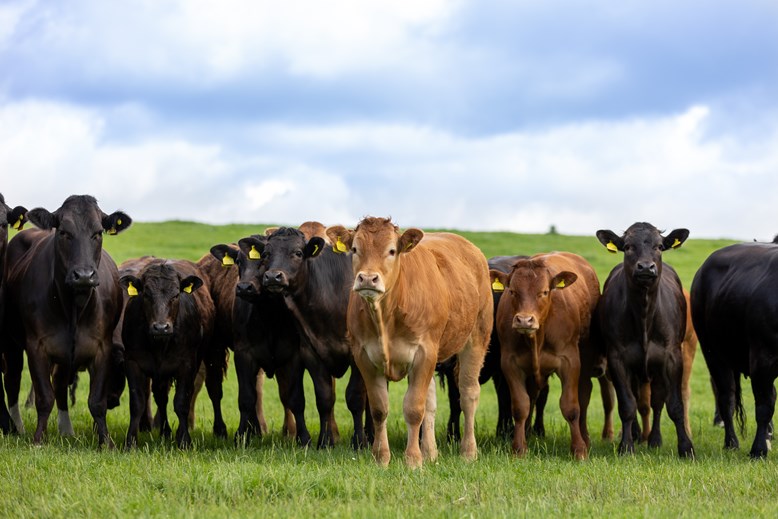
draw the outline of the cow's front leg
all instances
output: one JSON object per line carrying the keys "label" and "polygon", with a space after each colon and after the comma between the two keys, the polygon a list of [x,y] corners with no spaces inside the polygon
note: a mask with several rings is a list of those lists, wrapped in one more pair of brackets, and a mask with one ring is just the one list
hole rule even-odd
{"label": "cow's front leg", "polygon": [[[101,446],[105,445],[109,448],[113,448],[114,444],[109,434],[106,421],[107,405],[109,366],[110,360],[110,348],[102,348],[100,352],[97,354],[90,370],[90,387],[88,401],[90,412],[93,417],[98,436],[98,445]],[[106,344],[111,344],[110,337]]]}
{"label": "cow's front leg", "polygon": [[383,374],[377,370],[363,349],[355,357],[355,362],[363,378],[368,396],[369,405],[374,427],[374,438],[372,452],[377,463],[382,466],[387,466],[391,458],[388,440],[386,424],[389,409],[387,380]]}
{"label": "cow's front leg", "polygon": [[529,394],[526,386],[527,382],[526,373],[519,366],[515,356],[503,346],[501,361],[501,366],[510,391],[511,399],[511,406],[514,422],[514,431],[512,444],[512,448],[515,455],[519,456],[523,456],[527,453],[526,426],[531,404]]}
{"label": "cow's front leg", "polygon": [[[419,347],[408,375],[408,386],[403,403],[403,412],[407,428],[407,443],[405,453],[406,464],[410,467],[414,468],[422,466],[422,453],[419,446],[421,425],[425,419],[427,398],[435,367],[435,359],[427,358],[423,347]],[[434,434],[434,413],[430,417],[433,422],[425,425],[425,449],[429,456],[437,456]]]}
{"label": "cow's front leg", "polygon": [[34,434],[33,441],[36,444],[41,444],[46,433],[49,417],[54,404],[55,399],[50,377],[50,363],[47,357],[38,353],[34,348],[27,347],[28,361],[35,397],[35,404],[37,415],[37,426]]}
{"label": "cow's front leg", "polygon": [[[559,376],[562,382],[562,392],[560,400],[560,408],[565,419],[569,425],[571,433],[571,452],[576,459],[582,460],[588,457],[587,444],[583,437],[581,429],[580,420],[581,415],[578,394],[580,371],[580,362],[577,356],[563,359],[559,371]],[[575,350],[574,346],[570,345],[567,351]]]}

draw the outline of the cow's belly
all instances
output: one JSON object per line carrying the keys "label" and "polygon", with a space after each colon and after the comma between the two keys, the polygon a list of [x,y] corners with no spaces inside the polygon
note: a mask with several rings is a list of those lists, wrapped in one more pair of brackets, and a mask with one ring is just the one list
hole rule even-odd
{"label": "cow's belly", "polygon": [[103,340],[86,333],[78,333],[76,337],[74,350],[68,332],[54,332],[40,337],[35,343],[37,345],[35,353],[42,353],[49,358],[51,362],[59,364],[69,363],[71,359],[71,350],[72,348],[72,359],[75,366],[82,367],[92,362],[96,355],[103,347]]}
{"label": "cow's belly", "polygon": [[391,380],[395,381],[399,380],[405,376],[411,368],[416,355],[420,346],[417,342],[413,342],[402,339],[395,339],[390,341],[388,345],[388,358],[384,360],[384,353],[381,341],[376,338],[365,343],[364,347],[371,362],[379,371],[383,371],[386,377]]}

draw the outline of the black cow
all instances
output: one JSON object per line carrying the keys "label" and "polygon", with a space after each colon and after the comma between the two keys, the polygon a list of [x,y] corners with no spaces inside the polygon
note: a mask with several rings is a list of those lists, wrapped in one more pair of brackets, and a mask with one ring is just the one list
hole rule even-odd
{"label": "black cow", "polygon": [[685,415],[682,394],[683,361],[681,348],[686,328],[686,303],[680,280],[672,267],[662,264],[662,251],[680,247],[690,232],[685,229],[676,229],[665,237],[649,223],[634,223],[621,237],[609,230],[601,230],[596,233],[600,242],[611,252],[622,251],[624,255],[623,263],[613,268],[603,287],[603,293],[593,317],[594,338],[599,334],[607,352],[608,369],[616,391],[623,434],[618,448],[621,454],[634,452],[633,425],[636,419],[636,397],[641,384],[650,383],[652,408],[654,413],[654,422],[648,441],[650,447],[659,447],[662,441],[660,427],[661,412],[665,402],[670,416],[676,427],[679,456],[694,457],[693,445],[684,427]]}
{"label": "black cow", "polygon": [[745,413],[742,405],[740,375],[750,377],[754,397],[757,429],[750,453],[751,458],[763,458],[767,454],[776,397],[774,382],[778,374],[778,274],[778,247],[775,243],[748,243],[732,245],[712,253],[696,273],[691,288],[692,319],[715,391],[717,403],[725,429],[725,448],[737,449],[740,445],[733,425],[733,413],[737,412],[737,416],[742,432]]}
{"label": "black cow", "polygon": [[253,435],[262,435],[257,415],[257,378],[261,368],[270,377],[277,376],[282,405],[294,414],[296,439],[301,445],[307,445],[312,441],[304,420],[304,395],[302,391],[304,368],[300,354],[300,338],[293,318],[285,306],[277,304],[279,296],[262,290],[262,276],[264,272],[256,244],[264,242],[267,237],[257,235],[239,240],[238,246],[219,244],[211,248],[211,254],[227,268],[238,268],[239,273],[232,313],[232,327],[234,346],[234,362],[239,388],[238,400],[240,415],[240,422],[235,435],[236,442],[247,444]]}
{"label": "black cow", "polygon": [[[6,205],[4,197],[0,193],[0,431],[6,434],[12,431],[11,424],[11,414],[6,406],[2,375],[5,364],[14,364],[18,366],[13,370],[21,373],[23,360],[21,353],[17,348],[16,356],[9,350],[10,356],[6,359],[6,341],[2,335],[4,311],[4,289],[6,273],[5,264],[6,249],[8,240],[8,231],[9,225],[17,230],[21,230],[24,224],[27,211],[23,206],[12,208]],[[12,408],[13,414],[14,432],[20,432],[24,431],[18,406]]]}
{"label": "black cow", "polygon": [[[8,325],[13,342],[12,347],[25,347],[35,394],[38,423],[33,439],[36,444],[43,440],[50,414],[56,397],[60,434],[73,434],[68,412],[67,387],[78,369],[87,368],[90,374],[89,409],[94,419],[100,444],[113,445],[106,424],[106,412],[114,358],[112,334],[120,315],[122,303],[116,265],[102,247],[103,233],[117,234],[131,225],[131,217],[119,211],[106,215],[92,196],[71,196],[53,213],[39,207],[27,212],[27,219],[40,228],[20,232],[10,241],[7,252],[8,270]],[[18,385],[13,395],[9,389],[9,402],[18,406]],[[54,370],[52,387],[51,366]]]}
{"label": "black cow", "polygon": [[321,426],[318,447],[332,445],[334,441],[331,425],[335,398],[333,378],[341,378],[351,366],[351,372],[346,391],[347,406],[352,414],[354,426],[352,447],[359,448],[367,445],[362,419],[366,406],[366,392],[361,375],[353,361],[346,328],[346,314],[354,276],[350,258],[331,247],[327,247],[324,239],[318,236],[307,239],[302,231],[283,227],[269,235],[266,241],[255,243],[263,258],[262,290],[281,296],[274,301],[285,306],[292,315],[301,338],[301,357],[313,380]]}
{"label": "black cow", "polygon": [[[167,438],[171,432],[167,417],[168,392],[171,380],[175,380],[174,410],[179,420],[176,441],[179,447],[187,447],[191,441],[188,429],[188,418],[194,391],[195,378],[209,346],[214,323],[214,306],[207,287],[202,289],[203,279],[197,266],[189,261],[155,259],[146,264],[137,275],[124,274],[120,280],[129,297],[124,314],[122,333],[125,367],[130,394],[130,423],[126,440],[127,448],[136,445],[140,421],[147,405],[147,377],[152,379],[152,390],[160,418],[160,432]],[[214,432],[226,434],[226,429],[215,404],[215,417]],[[221,384],[221,369],[217,374]]]}

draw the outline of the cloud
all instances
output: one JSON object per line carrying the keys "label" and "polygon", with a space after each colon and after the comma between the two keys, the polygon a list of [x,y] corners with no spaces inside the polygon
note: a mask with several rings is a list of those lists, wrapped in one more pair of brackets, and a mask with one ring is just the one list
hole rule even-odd
{"label": "cloud", "polygon": [[646,220],[662,228],[690,227],[693,236],[767,238],[775,234],[774,210],[778,181],[772,173],[778,169],[778,126],[758,141],[741,142],[735,138],[710,138],[706,131],[712,109],[700,105],[670,116],[620,121],[589,121],[542,130],[514,132],[488,137],[470,137],[422,126],[368,123],[321,126],[256,125],[246,130],[247,145],[231,149],[229,142],[200,142],[151,134],[135,143],[118,143],[105,138],[105,121],[97,112],[54,103],[26,102],[0,108],[0,168],[12,173],[4,183],[5,197],[15,203],[56,208],[67,195],[80,192],[95,194],[107,211],[122,207],[140,221],[187,219],[212,223],[242,222],[296,224],[309,220],[353,225],[364,215],[391,215],[402,226],[544,232],[553,224],[562,233],[589,234],[599,228],[626,229],[632,222]]}

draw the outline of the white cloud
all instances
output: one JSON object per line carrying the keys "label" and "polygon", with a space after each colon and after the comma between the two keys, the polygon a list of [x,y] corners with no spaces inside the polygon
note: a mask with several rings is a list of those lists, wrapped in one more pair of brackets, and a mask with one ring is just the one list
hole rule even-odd
{"label": "white cloud", "polygon": [[138,220],[190,219],[212,223],[241,222],[297,224],[309,219],[350,225],[366,214],[391,215],[402,226],[545,232],[553,224],[562,233],[589,234],[599,228],[624,229],[636,221],[648,220],[661,228],[688,227],[694,237],[770,238],[778,229],[774,211],[778,196],[778,126],[756,141],[741,142],[733,136],[711,139],[705,132],[712,109],[699,105],[672,116],[610,122],[598,121],[485,137],[466,137],[430,127],[392,124],[338,124],[323,126],[271,126],[246,128],[248,143],[239,149],[224,141],[201,141],[152,133],[134,143],[106,140],[106,120],[97,112],[54,103],[28,102],[0,106],[0,170],[4,171],[2,189],[10,203],[55,208],[71,193],[95,194],[106,211],[122,208]]}

